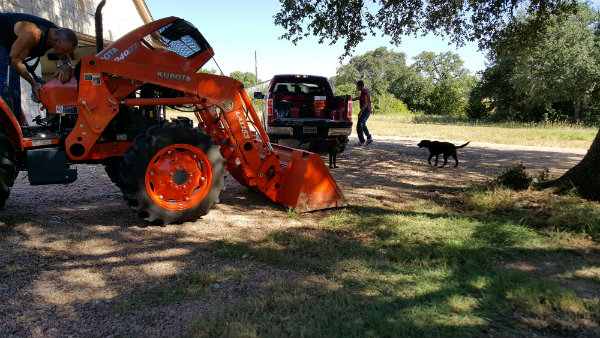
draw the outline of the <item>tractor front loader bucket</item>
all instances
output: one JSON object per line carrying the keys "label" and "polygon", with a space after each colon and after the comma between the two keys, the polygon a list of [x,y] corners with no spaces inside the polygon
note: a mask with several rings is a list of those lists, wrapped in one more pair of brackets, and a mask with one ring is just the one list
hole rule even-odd
{"label": "tractor front loader bucket", "polygon": [[[270,143],[269,138],[248,96],[241,83],[237,82],[228,88],[235,88],[235,93],[220,94],[225,97],[240,98],[239,108],[223,108],[220,113],[207,108],[210,102],[191,102],[200,105],[196,113],[199,121],[205,130],[221,148],[221,153],[227,162],[226,167],[233,178],[243,185],[257,189],[273,201],[292,208],[298,212],[305,212],[347,206],[346,199],[319,155],[310,152]],[[208,74],[197,75],[207,79],[200,87],[205,93],[213,81],[236,81]]]}
{"label": "tractor front loader bucket", "polygon": [[278,193],[276,202],[290,207],[299,212],[305,212],[317,210],[347,206],[347,202],[343,194],[319,155],[305,151],[282,146],[276,144],[272,144],[273,151],[279,156],[283,169],[283,175],[280,189]]}

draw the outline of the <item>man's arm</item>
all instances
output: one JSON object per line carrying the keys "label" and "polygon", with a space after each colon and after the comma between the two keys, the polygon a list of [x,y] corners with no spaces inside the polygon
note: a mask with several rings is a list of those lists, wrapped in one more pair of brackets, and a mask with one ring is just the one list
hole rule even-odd
{"label": "man's arm", "polygon": [[70,79],[70,71],[72,67],[70,57],[67,55],[65,58],[61,58],[57,67],[57,71],[55,74],[58,78],[63,84],[69,81]]}
{"label": "man's arm", "polygon": [[39,43],[41,36],[41,32],[33,23],[25,22],[20,22],[15,25],[15,34],[17,34],[17,38],[11,47],[10,54],[11,65],[25,80],[31,84],[33,93],[36,98],[39,99],[38,91],[43,90],[40,84],[36,82],[26,69],[23,62],[28,56],[31,49],[32,48]]}
{"label": "man's arm", "polygon": [[360,103],[360,110],[358,114],[358,115],[359,120],[362,116],[362,115],[366,108],[367,107],[366,100],[361,100]]}
{"label": "man's arm", "polygon": [[362,91],[358,99],[360,100],[359,102],[359,106],[360,110],[358,114],[358,118],[360,119],[364,111],[366,110],[367,104],[366,98]]}

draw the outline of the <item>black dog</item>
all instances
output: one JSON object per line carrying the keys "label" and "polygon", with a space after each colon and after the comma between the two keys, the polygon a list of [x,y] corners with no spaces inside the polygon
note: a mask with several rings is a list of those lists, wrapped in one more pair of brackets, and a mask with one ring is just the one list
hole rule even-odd
{"label": "black dog", "polygon": [[455,146],[454,144],[447,142],[443,142],[426,140],[422,140],[418,145],[418,147],[425,147],[429,149],[430,155],[428,158],[429,165],[431,165],[431,158],[436,155],[435,166],[437,166],[438,162],[438,158],[439,154],[443,154],[444,162],[440,167],[444,167],[447,163],[447,159],[450,155],[455,159],[456,163],[454,167],[458,167],[458,163],[456,150],[463,147],[467,146],[470,142],[464,144],[459,146]]}
{"label": "black dog", "polygon": [[349,140],[347,136],[338,136],[338,137],[329,139],[317,138],[310,140],[308,151],[315,153],[324,154],[329,154],[329,168],[337,168],[336,160],[338,154],[343,152]]}

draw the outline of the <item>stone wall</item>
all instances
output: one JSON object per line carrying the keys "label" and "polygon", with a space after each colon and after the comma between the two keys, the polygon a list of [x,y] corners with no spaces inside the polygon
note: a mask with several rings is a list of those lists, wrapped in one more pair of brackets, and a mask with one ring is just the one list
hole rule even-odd
{"label": "stone wall", "polygon": [[[15,12],[31,14],[41,17],[53,22],[58,26],[72,29],[76,32],[95,37],[95,29],[94,16],[96,7],[100,0],[0,0],[0,12]],[[103,34],[105,40],[114,41],[128,32],[144,23],[132,0],[107,0],[102,12],[103,16]],[[31,86],[23,79],[21,83],[22,103],[23,110],[30,121],[39,113],[39,105],[31,101]],[[37,73],[41,76],[41,67],[37,68]]]}

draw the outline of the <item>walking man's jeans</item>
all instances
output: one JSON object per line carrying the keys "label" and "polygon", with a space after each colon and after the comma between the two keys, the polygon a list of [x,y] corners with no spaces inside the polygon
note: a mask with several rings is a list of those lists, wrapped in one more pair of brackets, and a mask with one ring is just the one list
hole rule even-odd
{"label": "walking man's jeans", "polygon": [[365,141],[363,134],[368,138],[366,139],[371,139],[371,134],[370,134],[366,125],[366,122],[369,117],[371,112],[365,110],[362,115],[358,120],[357,124],[356,129],[360,143],[364,143]]}
{"label": "walking man's jeans", "polygon": [[8,81],[10,81],[9,84],[10,93],[12,94],[14,110],[13,113],[21,123],[22,114],[21,101],[20,76],[16,69],[11,67],[10,72],[10,79],[7,80],[7,76],[9,63],[9,52],[2,46],[0,46],[0,93],[3,93],[4,89],[7,85]]}

